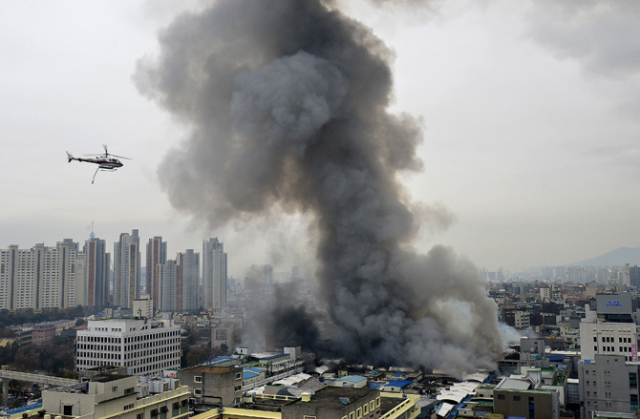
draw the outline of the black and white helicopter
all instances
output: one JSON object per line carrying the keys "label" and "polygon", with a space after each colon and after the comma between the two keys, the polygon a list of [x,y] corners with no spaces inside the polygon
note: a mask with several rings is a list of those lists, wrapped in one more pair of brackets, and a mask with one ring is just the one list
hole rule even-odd
{"label": "black and white helicopter", "polygon": [[115,155],[108,153],[108,149],[106,145],[103,145],[105,151],[104,154],[98,154],[84,155],[87,156],[93,156],[95,157],[87,158],[75,157],[67,151],[67,156],[69,164],[73,160],[81,162],[93,163],[99,165],[95,172],[92,181],[92,185],[98,172],[99,171],[115,171],[119,168],[123,166],[123,164],[118,158],[122,159],[131,160],[129,158]]}

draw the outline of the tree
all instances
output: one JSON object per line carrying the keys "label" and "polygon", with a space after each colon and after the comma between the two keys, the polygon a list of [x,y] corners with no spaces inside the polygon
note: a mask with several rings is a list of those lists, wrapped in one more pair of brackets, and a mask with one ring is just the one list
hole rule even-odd
{"label": "tree", "polygon": [[81,326],[85,324],[85,320],[81,318],[78,318],[75,323],[75,326]]}
{"label": "tree", "polygon": [[206,361],[210,358],[211,352],[209,347],[200,346],[198,347],[192,347],[186,357],[186,367],[197,365]]}

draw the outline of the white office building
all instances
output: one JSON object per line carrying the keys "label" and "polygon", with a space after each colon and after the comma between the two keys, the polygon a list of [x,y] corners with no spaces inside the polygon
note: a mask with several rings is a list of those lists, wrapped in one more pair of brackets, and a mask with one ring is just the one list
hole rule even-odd
{"label": "white office building", "polygon": [[107,320],[89,321],[87,330],[77,332],[76,372],[83,371],[98,366],[110,365],[125,366],[128,374],[145,375],[161,374],[164,369],[174,369],[180,367],[180,353],[181,349],[180,334],[180,327],[174,324],[172,320],[122,319],[111,319]]}
{"label": "white office building", "polygon": [[203,277],[204,309],[221,309],[227,306],[227,255],[224,251],[223,244],[216,238],[212,238],[203,242]]}
{"label": "white office building", "polygon": [[587,304],[585,317],[580,324],[581,359],[595,361],[595,355],[622,355],[626,361],[637,361],[637,344],[638,340],[637,323],[638,312],[633,309],[632,294],[597,294],[596,298],[597,310],[592,312]]}

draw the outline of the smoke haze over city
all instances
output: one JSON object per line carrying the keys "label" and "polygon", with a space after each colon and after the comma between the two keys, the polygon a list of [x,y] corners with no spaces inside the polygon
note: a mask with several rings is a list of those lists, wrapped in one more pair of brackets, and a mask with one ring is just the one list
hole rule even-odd
{"label": "smoke haze over city", "polygon": [[[390,62],[393,53],[366,27],[320,1],[220,1],[198,13],[183,13],[160,36],[161,53],[157,59],[142,59],[135,77],[139,89],[193,130],[179,148],[170,152],[159,170],[161,184],[175,207],[207,221],[213,227],[267,213],[277,206],[282,211],[310,214],[313,225],[309,231],[316,235],[319,287],[331,319],[339,328],[331,349],[348,360],[359,359],[378,364],[441,367],[459,374],[490,366],[504,347],[497,320],[495,303],[486,297],[481,278],[472,264],[445,246],[435,246],[424,256],[411,247],[424,214],[446,225],[454,218],[446,209],[417,207],[397,178],[401,172],[422,170],[422,163],[415,152],[423,137],[420,123],[410,115],[389,113],[393,86]],[[281,325],[300,317],[298,311],[278,311]],[[469,306],[468,319],[450,315],[463,303]]]}

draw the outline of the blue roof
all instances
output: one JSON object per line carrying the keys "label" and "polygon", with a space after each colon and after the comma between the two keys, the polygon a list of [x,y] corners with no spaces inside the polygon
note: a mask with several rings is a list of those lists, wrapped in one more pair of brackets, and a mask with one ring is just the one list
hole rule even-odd
{"label": "blue roof", "polygon": [[248,371],[243,371],[243,380],[245,380],[261,375],[259,374],[254,372]]}
{"label": "blue roof", "polygon": [[284,354],[280,354],[265,358],[260,359],[260,361],[263,361],[275,359],[286,356],[288,356],[290,355],[286,353]]}
{"label": "blue roof", "polygon": [[352,376],[346,376],[338,379],[337,381],[345,381],[355,383],[362,382],[360,381],[366,380],[366,378],[362,376],[354,375]]}
{"label": "blue roof", "polygon": [[393,377],[402,377],[405,375],[401,372],[395,372],[397,373],[393,374]]}
{"label": "blue roof", "polygon": [[11,415],[37,409],[40,409],[43,405],[42,403],[38,403],[40,404],[29,405],[10,410],[6,411],[6,414]]}
{"label": "blue roof", "polygon": [[388,383],[388,386],[398,387],[402,388],[412,383],[412,381],[408,380],[393,380]]}
{"label": "blue roof", "polygon": [[380,383],[369,383],[369,388],[374,389],[381,389],[384,385]]}
{"label": "blue roof", "polygon": [[263,373],[265,370],[260,368],[244,368],[244,371],[249,371],[254,373],[259,374]]}

